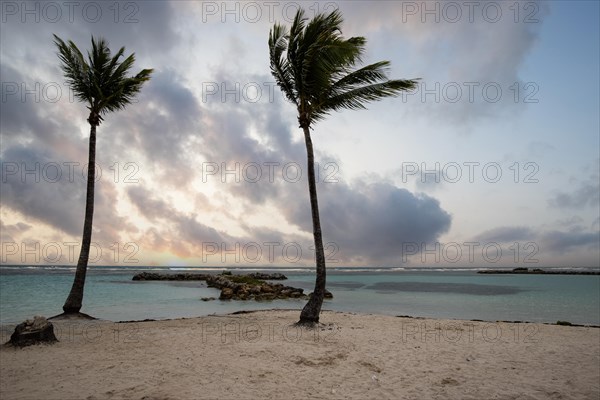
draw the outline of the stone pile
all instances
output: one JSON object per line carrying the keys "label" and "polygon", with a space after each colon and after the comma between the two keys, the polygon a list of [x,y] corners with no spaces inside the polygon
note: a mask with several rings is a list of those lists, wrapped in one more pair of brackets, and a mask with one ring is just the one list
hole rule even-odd
{"label": "stone pile", "polygon": [[[243,276],[237,275],[213,275],[206,280],[207,286],[221,289],[220,300],[268,300],[294,298],[307,298],[302,289],[278,284],[273,284],[257,279],[250,278],[248,275]],[[236,277],[242,277],[241,279]]]}
{"label": "stone pile", "polygon": [[[296,288],[277,283],[266,282],[268,281],[279,280],[284,280],[288,278],[280,273],[267,273],[257,272],[248,274],[238,275],[233,274],[229,271],[225,271],[217,275],[210,274],[184,273],[170,274],[151,272],[143,272],[136,274],[132,279],[136,281],[154,281],[158,280],[189,281],[206,281],[208,287],[213,287],[221,290],[219,300],[257,300],[255,301],[295,298],[307,299],[308,297],[301,288]],[[326,291],[325,298],[332,298],[331,292]],[[203,301],[215,300],[211,297],[202,298]]]}

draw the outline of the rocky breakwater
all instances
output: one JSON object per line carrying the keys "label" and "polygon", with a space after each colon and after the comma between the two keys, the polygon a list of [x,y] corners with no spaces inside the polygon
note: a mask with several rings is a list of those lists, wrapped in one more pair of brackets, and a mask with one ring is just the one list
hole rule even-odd
{"label": "rocky breakwater", "polygon": [[559,275],[600,275],[600,271],[587,270],[585,271],[576,270],[560,269],[545,270],[538,268],[531,269],[523,267],[519,267],[512,269],[503,269],[481,270],[477,271],[477,273],[482,274],[536,274]]}
{"label": "rocky breakwater", "polygon": [[210,275],[206,274],[188,273],[180,273],[174,274],[164,273],[146,272],[142,272],[133,276],[132,280],[137,281],[155,281],[159,280],[180,281],[205,281]]}
{"label": "rocky breakwater", "polygon": [[212,275],[206,281],[208,286],[217,288],[221,290],[219,300],[268,300],[294,298],[306,298],[302,288],[296,288],[280,284],[268,283],[261,279],[257,279],[249,275]]}
{"label": "rocky breakwater", "polygon": [[[309,297],[303,293],[303,289],[286,286],[282,284],[266,282],[276,280],[284,280],[288,278],[280,273],[257,273],[235,275],[226,271],[219,275],[208,274],[186,273],[171,274],[148,272],[143,272],[135,275],[132,280],[139,281],[155,281],[159,280],[178,281],[205,281],[208,287],[213,287],[221,290],[219,300],[255,300],[257,301],[296,298],[305,299]],[[214,299],[211,298],[205,298],[206,301]]]}

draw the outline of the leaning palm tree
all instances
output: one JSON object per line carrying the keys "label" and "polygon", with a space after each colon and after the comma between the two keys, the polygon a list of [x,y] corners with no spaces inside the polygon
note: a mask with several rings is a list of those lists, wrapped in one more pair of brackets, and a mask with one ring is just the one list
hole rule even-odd
{"label": "leaning palm tree", "polygon": [[316,259],[316,279],[314,291],[301,313],[298,325],[313,325],[318,323],[326,286],[326,266],[318,206],[315,178],[313,149],[310,130],[315,122],[321,120],[331,112],[343,109],[365,109],[364,103],[399,94],[416,86],[416,80],[388,80],[386,75],[390,62],[382,61],[357,69],[353,68],[362,61],[366,41],[364,37],[342,38],[340,27],[343,19],[338,9],[328,14],[317,14],[307,25],[303,10],[299,9],[292,24],[290,31],[280,24],[275,24],[269,34],[270,65],[271,71],[278,85],[287,98],[297,107],[299,127],[303,130],[307,153],[308,181]]}
{"label": "leaning palm tree", "polygon": [[87,60],[72,41],[65,42],[54,34],[54,42],[58,49],[58,55],[67,83],[73,91],[77,99],[88,104],[90,130],[86,204],[82,243],[74,280],[71,290],[63,308],[64,314],[78,314],[81,309],[91,241],[94,204],[95,163],[96,143],[96,129],[103,119],[104,114],[122,109],[130,104],[145,82],[150,79],[153,69],[144,69],[134,76],[126,76],[136,60],[133,53],[120,62],[125,50],[123,46],[113,57],[106,41],[102,38],[92,39],[92,50],[87,52]]}

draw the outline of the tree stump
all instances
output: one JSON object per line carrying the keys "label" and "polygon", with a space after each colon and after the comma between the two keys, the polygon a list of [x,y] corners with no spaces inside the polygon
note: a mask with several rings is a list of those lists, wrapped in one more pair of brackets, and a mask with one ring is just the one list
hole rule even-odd
{"label": "tree stump", "polygon": [[11,336],[9,343],[15,346],[22,347],[40,343],[52,343],[58,341],[54,333],[53,324],[44,317],[42,316],[36,316],[31,320],[27,320],[16,326],[15,330]]}

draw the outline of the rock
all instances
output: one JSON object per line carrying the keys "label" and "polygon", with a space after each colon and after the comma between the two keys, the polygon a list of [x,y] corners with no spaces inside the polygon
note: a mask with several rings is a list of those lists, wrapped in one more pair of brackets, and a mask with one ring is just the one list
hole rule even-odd
{"label": "rock", "polygon": [[206,280],[209,275],[205,274],[191,273],[184,273],[170,274],[150,272],[142,272],[133,276],[132,280],[139,281],[146,281],[167,280],[172,281],[199,280]]}
{"label": "rock", "polygon": [[249,291],[248,291],[246,286],[242,285],[242,286],[237,287],[235,291],[235,297],[236,299],[245,300],[247,299],[249,295]]}
{"label": "rock", "polygon": [[252,287],[251,287],[250,291],[251,293],[257,295],[255,294],[260,294],[262,289],[260,285],[256,285]]}
{"label": "rock", "polygon": [[572,323],[571,323],[567,321],[562,321],[560,320],[556,322],[556,325],[568,326],[572,326]]}
{"label": "rock", "polygon": [[221,293],[219,299],[222,300],[228,300],[232,299],[234,293],[232,289],[230,288],[223,288],[221,291]]}
{"label": "rock", "polygon": [[255,299],[259,301],[262,300],[274,300],[276,297],[276,295],[272,293],[262,293],[264,294],[256,295]]}
{"label": "rock", "polygon": [[133,276],[132,280],[138,281],[139,280],[160,280],[165,279],[160,275],[156,273],[146,272],[142,272]]}
{"label": "rock", "polygon": [[204,297],[200,299],[203,301],[211,301],[216,299],[213,297]]}
{"label": "rock", "polygon": [[284,290],[289,290],[291,292],[300,292],[298,293],[303,294],[303,289],[299,288],[295,288],[290,286],[287,286],[282,288],[282,292]]}
{"label": "rock", "polygon": [[16,326],[15,330],[11,336],[9,343],[13,345],[22,347],[40,343],[52,343],[58,341],[54,333],[53,324],[44,317],[42,316],[35,316],[33,320],[28,320]]}
{"label": "rock", "polygon": [[251,278],[259,280],[286,280],[287,278],[286,276],[280,273],[268,273],[254,272],[256,273],[251,273],[247,275]]}
{"label": "rock", "polygon": [[261,292],[266,293],[273,293],[275,291],[273,287],[272,286],[267,284],[263,284],[261,288]]}

